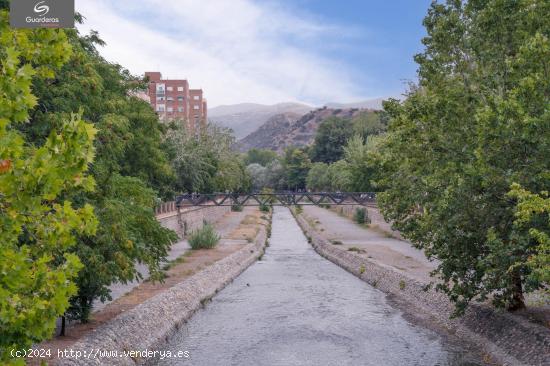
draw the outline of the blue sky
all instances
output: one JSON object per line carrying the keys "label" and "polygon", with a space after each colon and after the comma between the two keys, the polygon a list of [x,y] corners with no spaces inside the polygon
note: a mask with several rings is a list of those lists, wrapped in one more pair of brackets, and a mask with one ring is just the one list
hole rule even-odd
{"label": "blue sky", "polygon": [[413,55],[421,50],[421,39],[425,33],[421,23],[429,5],[429,0],[360,1],[274,0],[76,0],[77,9],[88,19],[79,31],[86,33],[91,29],[98,30],[108,45],[100,50],[107,60],[120,63],[136,75],[148,71],[161,71],[166,78],[187,78],[192,87],[202,87],[211,106],[244,102],[273,103],[288,101],[298,101],[318,105],[328,102],[351,102],[378,97],[399,96],[405,89],[405,80],[415,80],[416,72]]}

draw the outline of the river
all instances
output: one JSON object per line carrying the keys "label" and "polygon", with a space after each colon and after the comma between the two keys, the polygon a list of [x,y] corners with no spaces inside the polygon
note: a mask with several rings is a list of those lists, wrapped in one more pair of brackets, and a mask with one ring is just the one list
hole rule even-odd
{"label": "river", "polygon": [[160,360],[156,365],[199,365],[206,366],[229,365],[241,366],[276,365],[318,365],[370,365],[374,366],[397,365],[448,365],[457,366],[484,365],[458,343],[449,341],[435,332],[410,322],[401,311],[395,308],[383,293],[318,255],[311,247],[287,208],[277,206],[273,215],[272,238],[263,258],[251,266],[215,297],[172,337],[165,350],[189,352],[189,358]]}

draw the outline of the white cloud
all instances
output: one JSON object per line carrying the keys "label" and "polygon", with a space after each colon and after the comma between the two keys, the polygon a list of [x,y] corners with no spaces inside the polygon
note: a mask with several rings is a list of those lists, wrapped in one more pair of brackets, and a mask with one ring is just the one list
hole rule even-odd
{"label": "white cloud", "polygon": [[94,28],[107,43],[100,51],[107,60],[119,63],[135,74],[142,74],[146,71],[161,71],[166,78],[188,78],[191,88],[203,88],[210,106],[243,102],[274,103],[285,101],[301,101],[318,104],[328,101],[350,101],[362,98],[354,82],[353,73],[347,65],[323,56],[320,50],[324,42],[328,43],[355,36],[356,30],[323,23],[319,21],[296,15],[286,9],[270,4],[260,4],[247,0],[143,0],[139,1],[123,0],[77,0],[77,10],[86,17],[86,23],[78,28],[83,34]]}

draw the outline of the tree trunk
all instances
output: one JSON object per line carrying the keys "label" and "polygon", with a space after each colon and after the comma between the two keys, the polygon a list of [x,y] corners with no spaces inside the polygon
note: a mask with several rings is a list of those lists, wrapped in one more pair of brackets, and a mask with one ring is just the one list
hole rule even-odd
{"label": "tree trunk", "polygon": [[526,308],[525,307],[523,292],[522,286],[521,275],[515,270],[512,275],[512,282],[511,297],[507,307],[507,311],[514,311]]}
{"label": "tree trunk", "polygon": [[61,325],[60,336],[65,336],[66,322],[66,318],[64,314],[61,318]]}

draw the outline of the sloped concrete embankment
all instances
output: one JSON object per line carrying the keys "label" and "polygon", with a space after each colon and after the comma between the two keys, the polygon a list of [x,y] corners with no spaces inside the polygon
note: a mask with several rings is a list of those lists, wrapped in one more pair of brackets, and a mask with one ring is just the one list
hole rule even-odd
{"label": "sloped concrete embankment", "polygon": [[[55,365],[135,365],[147,362],[147,358],[133,357],[120,357],[123,352],[135,351],[154,350],[162,346],[170,337],[179,328],[208,300],[228,284],[261,256],[264,250],[267,238],[266,227],[260,224],[260,230],[253,243],[248,244],[233,254],[215,263],[166,291],[152,298],[101,326],[71,347],[73,351],[85,356],[78,359],[74,358],[67,358],[58,360]],[[89,354],[97,350],[104,352],[117,351],[118,357],[98,357]]]}
{"label": "sloped concrete embankment", "polygon": [[546,328],[513,315],[497,311],[485,305],[473,304],[462,318],[456,319],[449,319],[454,307],[445,295],[432,289],[425,291],[426,284],[408,277],[392,268],[343,250],[335,246],[313,229],[301,215],[295,215],[297,221],[309,238],[314,249],[322,256],[345,269],[371,285],[393,296],[401,302],[405,303],[411,313],[418,313],[446,329],[457,336],[479,346],[489,355],[492,360],[504,365],[550,365],[550,331]]}

